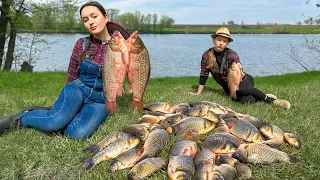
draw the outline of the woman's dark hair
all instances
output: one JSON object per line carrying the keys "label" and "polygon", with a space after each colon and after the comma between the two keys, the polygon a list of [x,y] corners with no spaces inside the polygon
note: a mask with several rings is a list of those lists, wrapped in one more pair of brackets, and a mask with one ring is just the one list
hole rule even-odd
{"label": "woman's dark hair", "polygon": [[[103,14],[101,15],[105,15],[107,14],[103,6],[99,3],[95,1],[92,1],[88,2],[81,6],[79,13],[80,13],[80,18],[82,13],[83,8],[87,7],[88,6],[93,6],[98,8],[98,10]],[[91,44],[91,41],[93,37],[94,36],[90,35],[86,44],[85,48],[78,58],[79,61],[83,61],[84,58]]]}

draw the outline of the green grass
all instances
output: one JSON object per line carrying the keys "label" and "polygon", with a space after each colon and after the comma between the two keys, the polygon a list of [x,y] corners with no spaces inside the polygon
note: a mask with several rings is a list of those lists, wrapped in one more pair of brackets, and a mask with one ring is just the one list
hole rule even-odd
{"label": "green grass", "polygon": [[[235,103],[225,96],[221,88],[210,78],[202,95],[196,96],[187,95],[187,91],[196,91],[198,81],[198,77],[182,77],[176,78],[170,77],[151,79],[148,86],[145,98],[145,104],[161,101],[173,104],[198,100],[204,100],[211,101],[226,105],[238,112],[252,115],[260,118],[269,123],[273,123],[286,131],[292,132],[302,139],[302,148],[300,152],[286,144],[281,147],[283,151],[297,155],[297,164],[277,164],[269,166],[250,165],[253,172],[254,179],[317,179],[320,175],[320,149],[319,145],[320,109],[320,71],[255,78],[256,87],[267,93],[271,93],[291,102],[293,108],[288,111],[260,102],[253,105]],[[89,171],[84,171],[85,165],[79,162],[90,154],[81,151],[86,147],[100,140],[113,131],[120,130],[128,124],[133,123],[140,117],[142,113],[129,111],[131,96],[127,93],[122,97],[118,98],[118,106],[117,113],[113,116],[108,118],[91,138],[84,140],[75,140],[36,130],[32,128],[11,129],[0,137],[0,179],[126,179],[129,169],[113,173],[108,170],[111,161],[102,162]],[[61,72],[39,73],[26,73],[0,72],[0,117],[10,114],[15,113],[25,106],[32,105],[48,106],[53,104],[66,82],[66,73]],[[167,179],[166,171],[162,171],[153,175],[150,179]],[[169,146],[159,155],[167,157]]]}

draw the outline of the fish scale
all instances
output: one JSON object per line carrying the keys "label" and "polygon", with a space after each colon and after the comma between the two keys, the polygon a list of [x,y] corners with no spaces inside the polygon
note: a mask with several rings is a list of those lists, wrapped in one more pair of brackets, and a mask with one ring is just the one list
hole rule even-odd
{"label": "fish scale", "polygon": [[248,121],[246,120],[241,120],[234,118],[227,118],[223,121],[225,121],[229,129],[232,134],[245,140],[251,142],[262,142],[264,139],[262,135],[258,129]]}
{"label": "fish scale", "polygon": [[151,175],[162,168],[166,166],[167,162],[166,158],[157,157],[155,158],[148,158],[143,160],[138,163],[129,171],[128,176],[128,180],[142,180]]}

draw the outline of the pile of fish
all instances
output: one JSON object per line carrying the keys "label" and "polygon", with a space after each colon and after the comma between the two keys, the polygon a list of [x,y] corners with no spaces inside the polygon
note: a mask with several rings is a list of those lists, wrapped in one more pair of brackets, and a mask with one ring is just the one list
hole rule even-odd
{"label": "pile of fish", "polygon": [[[193,102],[178,104],[174,106],[164,102],[156,102],[144,107],[146,113],[138,119],[136,124],[131,124],[123,128],[123,130],[113,132],[108,135],[98,143],[90,146],[84,150],[92,153],[91,157],[83,159],[82,162],[87,164],[86,170],[90,169],[102,161],[107,160],[112,160],[110,167],[110,171],[114,172],[122,169],[131,168],[128,175],[128,179],[140,180],[145,179],[154,173],[163,169],[167,169],[168,178],[172,180],[190,179],[207,180],[216,179],[223,180],[230,180],[235,178],[244,179],[252,179],[252,172],[248,164],[296,163],[296,157],[292,155],[279,150],[279,148],[284,142],[296,148],[301,148],[301,143],[298,137],[291,133],[285,132],[280,128],[272,124],[267,124],[259,118],[249,115],[238,113],[229,108],[213,102],[203,101],[195,101]],[[158,157],[159,153],[168,148],[168,157]]]}
{"label": "pile of fish", "polygon": [[124,92],[123,84],[126,76],[127,76],[130,88],[129,91],[133,94],[133,98],[131,108],[132,110],[136,109],[143,110],[143,98],[147,85],[150,75],[150,60],[148,52],[144,44],[141,39],[138,35],[138,31],[133,32],[127,40],[125,40],[121,33],[117,30],[112,34],[104,61],[103,73],[104,89],[106,96],[106,109],[110,114],[114,114],[116,110],[116,100],[117,96],[122,96]]}

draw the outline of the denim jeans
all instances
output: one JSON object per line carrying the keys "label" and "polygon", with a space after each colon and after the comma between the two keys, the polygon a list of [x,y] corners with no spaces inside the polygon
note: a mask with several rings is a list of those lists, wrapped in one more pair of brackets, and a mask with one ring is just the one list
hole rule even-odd
{"label": "denim jeans", "polygon": [[[33,127],[45,131],[55,131],[64,130],[65,135],[75,139],[82,139],[90,136],[107,117],[107,112],[105,106],[105,101],[106,97],[104,92],[96,90],[96,85],[101,86],[102,80],[99,78],[93,77],[92,85],[89,86],[81,81],[80,78],[66,85],[61,92],[52,108],[49,110],[36,110],[24,113],[20,116],[21,124],[25,126]],[[92,74],[94,72],[100,74],[97,76],[101,77],[101,67],[96,66],[91,62],[83,61],[84,65],[83,69],[87,69],[84,72]],[[100,70],[96,69],[100,67]]]}

